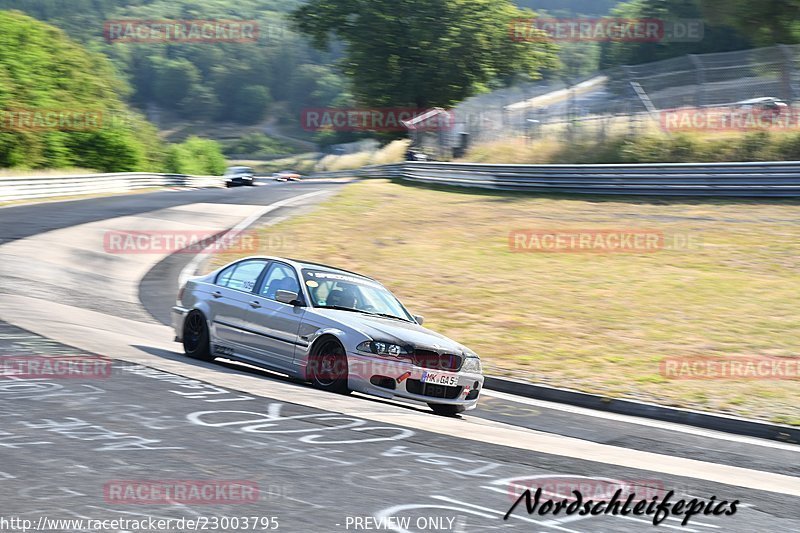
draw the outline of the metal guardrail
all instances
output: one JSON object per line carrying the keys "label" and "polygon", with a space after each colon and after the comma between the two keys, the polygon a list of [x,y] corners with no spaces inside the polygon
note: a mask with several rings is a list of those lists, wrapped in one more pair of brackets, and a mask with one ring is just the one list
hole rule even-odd
{"label": "metal guardrail", "polygon": [[126,192],[142,189],[158,187],[211,187],[224,185],[221,177],[209,176],[193,176],[174,174],[135,173],[112,173],[104,174],[61,176],[31,176],[0,178],[0,202],[53,197]]}
{"label": "metal guardrail", "polygon": [[[431,162],[412,162],[364,167],[356,170],[313,173],[308,179],[353,177],[368,178],[397,178],[422,183],[516,191],[580,194],[769,197],[800,197],[800,161],[788,162],[740,163],[699,163],[584,165],[509,165]],[[0,202],[29,199],[88,194],[125,192],[156,187],[206,187],[223,186],[221,177],[144,173],[116,173],[91,175],[0,178]]]}
{"label": "metal guardrail", "polygon": [[647,164],[567,165],[510,165],[426,162],[409,162],[400,164],[366,167],[356,170],[314,174],[309,178],[341,177],[350,176],[366,178],[397,178],[423,183],[517,191],[580,194],[605,194],[699,196],[774,197],[800,197],[800,161],[787,162],[739,163],[681,163]]}

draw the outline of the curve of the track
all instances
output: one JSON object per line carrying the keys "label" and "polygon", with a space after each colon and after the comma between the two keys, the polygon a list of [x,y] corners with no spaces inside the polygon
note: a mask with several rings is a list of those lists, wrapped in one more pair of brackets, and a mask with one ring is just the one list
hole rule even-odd
{"label": "curve of the track", "polygon": [[[0,381],[0,455],[0,497],[7,513],[25,517],[108,518],[132,513],[175,518],[203,515],[278,516],[282,531],[396,530],[365,519],[392,516],[410,521],[409,531],[639,531],[652,529],[647,517],[541,517],[516,511],[508,522],[501,518],[512,502],[507,493],[510,477],[532,486],[541,476],[610,478],[653,490],[674,489],[682,496],[741,500],[742,506],[734,517],[695,516],[686,528],[672,518],[660,526],[688,531],[800,531],[797,447],[596,413],[488,393],[477,410],[458,420],[434,417],[425,408],[359,397],[345,398],[326,395],[281,377],[225,362],[209,365],[184,360],[166,337],[165,312],[174,299],[178,276],[191,256],[178,254],[157,258],[103,257],[96,231],[134,224],[196,224],[225,227],[271,203],[319,191],[314,202],[339,185],[312,183],[263,186],[251,189],[166,192],[0,209],[0,259],[4,265],[0,294],[0,353],[23,355],[101,353],[115,358],[111,376],[101,380],[78,379],[52,383],[41,380]],[[164,503],[144,508],[105,498],[103,488],[111,480],[152,478],[155,471],[163,479],[242,479],[258,483],[262,498],[245,506]],[[286,206],[267,216],[285,216],[294,208]],[[68,251],[63,241],[77,239]]]}

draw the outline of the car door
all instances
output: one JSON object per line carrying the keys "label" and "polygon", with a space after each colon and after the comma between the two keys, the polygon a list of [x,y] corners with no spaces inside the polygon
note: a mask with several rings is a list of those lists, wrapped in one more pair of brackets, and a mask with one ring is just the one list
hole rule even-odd
{"label": "car door", "polygon": [[215,345],[212,349],[216,355],[225,355],[230,350],[245,346],[244,313],[250,306],[257,282],[268,262],[265,258],[240,261],[223,270],[217,277],[215,283],[211,288],[211,296],[209,300],[209,306],[211,313],[210,319],[212,326],[212,339]]}
{"label": "car door", "polygon": [[303,298],[297,273],[293,267],[280,261],[273,261],[260,281],[257,290],[251,299],[250,305],[245,317],[246,344],[266,365],[292,371],[295,348],[298,342],[298,333],[305,311],[303,306],[288,304],[277,301],[275,293],[279,290],[285,290],[297,293],[300,300]]}

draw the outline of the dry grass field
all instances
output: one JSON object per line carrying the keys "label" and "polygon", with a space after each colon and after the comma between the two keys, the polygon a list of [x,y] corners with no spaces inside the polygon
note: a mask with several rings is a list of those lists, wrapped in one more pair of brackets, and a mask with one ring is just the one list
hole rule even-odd
{"label": "dry grass field", "polygon": [[[483,357],[487,372],[591,392],[693,408],[720,411],[800,425],[800,380],[673,380],[662,375],[659,364],[664,358],[770,356],[793,358],[800,356],[800,203],[777,201],[546,197],[486,191],[436,189],[376,180],[348,185],[340,194],[312,211],[263,230],[266,242],[278,243],[269,253],[320,261],[373,276],[395,292],[412,312],[425,315],[426,325],[470,346]],[[513,253],[509,247],[509,233],[516,229],[594,230],[613,229],[657,231],[675,239],[675,245],[651,253]],[[232,260],[231,253],[215,256],[208,268]]]}

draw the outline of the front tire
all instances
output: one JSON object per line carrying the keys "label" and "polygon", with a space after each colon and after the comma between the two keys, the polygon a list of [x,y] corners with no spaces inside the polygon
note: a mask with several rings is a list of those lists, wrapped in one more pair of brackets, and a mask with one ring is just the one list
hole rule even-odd
{"label": "front tire", "polygon": [[209,333],[205,317],[201,312],[196,310],[190,312],[185,321],[183,332],[183,345],[186,356],[195,359],[203,361],[213,361],[214,358],[210,352]]}
{"label": "front tire", "polygon": [[440,404],[428,403],[429,406],[433,411],[436,415],[452,417],[464,412],[467,409],[461,405]]}
{"label": "front tire", "polygon": [[309,362],[308,376],[314,387],[319,389],[347,395],[351,392],[347,386],[348,378],[348,368],[345,350],[338,340],[331,338],[327,338],[318,343],[313,349]]}

